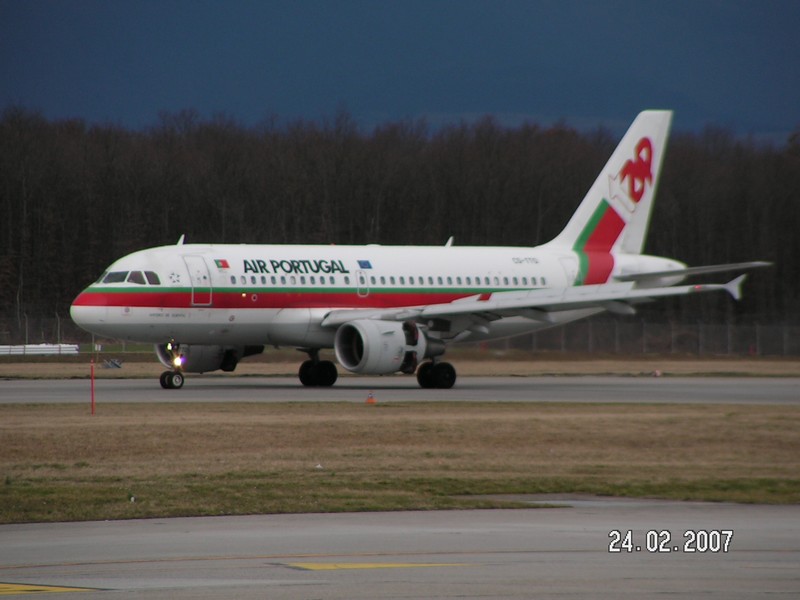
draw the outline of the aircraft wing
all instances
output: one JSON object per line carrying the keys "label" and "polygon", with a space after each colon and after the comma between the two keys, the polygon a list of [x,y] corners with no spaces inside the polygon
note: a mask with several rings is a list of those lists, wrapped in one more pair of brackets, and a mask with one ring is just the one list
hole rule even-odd
{"label": "aircraft wing", "polygon": [[725,291],[738,300],[741,296],[741,286],[747,275],[742,275],[724,284],[701,284],[637,289],[634,282],[589,285],[555,289],[539,289],[519,291],[503,291],[470,296],[450,302],[416,307],[373,309],[334,310],[327,314],[321,322],[321,326],[334,327],[358,319],[375,319],[399,321],[455,318],[460,316],[471,315],[488,321],[515,316],[519,316],[547,322],[552,319],[552,313],[577,309],[598,308],[619,314],[632,314],[636,312],[631,305],[652,300],[656,298],[719,291]]}

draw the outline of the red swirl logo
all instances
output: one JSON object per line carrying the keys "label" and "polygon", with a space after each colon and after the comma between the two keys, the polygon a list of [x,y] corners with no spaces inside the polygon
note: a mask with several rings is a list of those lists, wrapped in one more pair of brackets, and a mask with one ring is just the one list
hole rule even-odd
{"label": "red swirl logo", "polygon": [[636,156],[634,160],[627,160],[620,172],[620,181],[628,180],[628,195],[636,204],[640,201],[645,191],[647,182],[652,184],[652,174],[651,167],[653,151],[651,141],[647,138],[642,138],[639,142],[636,148]]}

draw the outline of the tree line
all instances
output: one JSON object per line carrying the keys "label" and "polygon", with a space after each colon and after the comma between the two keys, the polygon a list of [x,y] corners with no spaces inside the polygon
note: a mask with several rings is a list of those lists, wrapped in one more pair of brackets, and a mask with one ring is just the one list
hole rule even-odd
{"label": "tree line", "polygon": [[[0,319],[65,314],[73,298],[114,260],[139,248],[174,243],[185,233],[187,242],[239,243],[442,244],[452,235],[457,245],[534,245],[546,242],[561,230],[619,141],[604,129],[581,133],[565,124],[503,127],[490,117],[433,129],[422,120],[387,123],[364,133],[344,110],[325,120],[282,123],[277,119],[247,127],[223,115],[204,120],[194,111],[161,114],[152,127],[133,131],[114,124],[94,125],[81,120],[48,120],[36,112],[12,106],[0,118]],[[800,128],[780,147],[740,139],[725,129],[709,128],[699,133],[672,133],[645,250],[696,265],[761,259],[776,262],[775,268],[751,275],[743,302],[737,304],[715,296],[663,303],[654,309],[659,315],[683,320],[797,322],[800,272]]]}

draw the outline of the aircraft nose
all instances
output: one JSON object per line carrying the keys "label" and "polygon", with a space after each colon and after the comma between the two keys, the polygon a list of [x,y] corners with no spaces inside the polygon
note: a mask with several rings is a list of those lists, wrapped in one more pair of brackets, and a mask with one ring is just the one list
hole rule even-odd
{"label": "aircraft nose", "polygon": [[76,297],[70,308],[70,315],[72,320],[80,327],[88,331],[93,331],[96,327],[104,324],[107,319],[107,307],[93,300],[92,295],[85,290]]}

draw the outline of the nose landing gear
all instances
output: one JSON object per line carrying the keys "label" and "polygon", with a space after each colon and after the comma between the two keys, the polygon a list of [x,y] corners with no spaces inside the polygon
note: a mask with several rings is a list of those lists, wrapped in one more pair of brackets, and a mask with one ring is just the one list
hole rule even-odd
{"label": "nose landing gear", "polygon": [[182,373],[177,371],[164,371],[160,377],[160,384],[163,389],[180,389],[184,383],[184,377]]}
{"label": "nose landing gear", "polygon": [[163,372],[160,377],[160,384],[163,389],[179,389],[183,387],[184,383],[184,376],[181,370],[184,358],[180,350],[180,346],[173,341],[166,345],[166,349],[169,353],[170,357],[169,363],[175,368],[172,370],[168,370]]}

